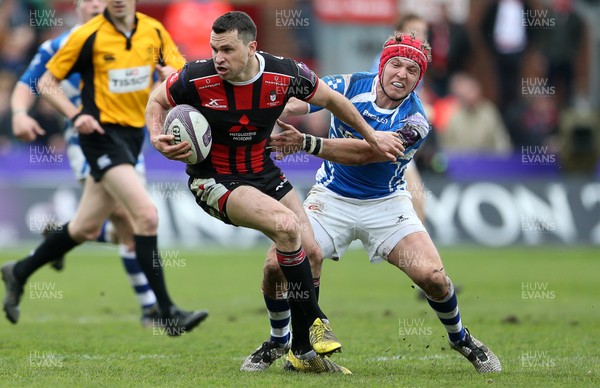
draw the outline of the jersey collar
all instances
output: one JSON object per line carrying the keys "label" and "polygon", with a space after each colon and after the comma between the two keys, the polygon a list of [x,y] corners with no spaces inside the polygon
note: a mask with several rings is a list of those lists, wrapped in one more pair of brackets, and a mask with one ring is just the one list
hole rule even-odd
{"label": "jersey collar", "polygon": [[131,32],[128,37],[123,31],[122,31],[117,28],[114,23],[108,11],[108,9],[105,9],[103,13],[104,18],[115,28],[115,30],[126,38],[126,50],[130,50],[131,48],[131,40],[137,29],[138,23],[138,18],[137,11],[134,15],[134,26]]}

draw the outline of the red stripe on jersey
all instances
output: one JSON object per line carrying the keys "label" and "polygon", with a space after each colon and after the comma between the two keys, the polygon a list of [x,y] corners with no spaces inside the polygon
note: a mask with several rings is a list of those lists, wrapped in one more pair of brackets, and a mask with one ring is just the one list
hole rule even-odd
{"label": "red stripe on jersey", "polygon": [[253,88],[253,84],[248,84],[250,85],[236,86],[233,87],[236,110],[248,110],[252,109]]}
{"label": "red stripe on jersey", "polygon": [[179,78],[180,71],[174,73],[170,76],[167,78],[166,87],[166,92],[167,98],[169,102],[173,107],[178,104],[174,101],[170,93],[170,88]]}
{"label": "red stripe on jersey", "polygon": [[230,148],[226,145],[213,143],[210,154],[212,166],[213,166],[218,174],[225,174],[229,175],[232,174],[229,163],[229,154]]}
{"label": "red stripe on jersey", "polygon": [[249,172],[246,166],[246,151],[247,147],[237,147],[236,150],[236,158],[235,162],[236,168],[238,174],[246,174]]}
{"label": "red stripe on jersey", "polygon": [[267,139],[266,139],[261,142],[256,144],[253,144],[251,150],[250,162],[251,168],[254,173],[257,173],[263,170],[264,166],[264,153]]}
{"label": "red stripe on jersey", "polygon": [[276,73],[269,73],[265,72],[262,80],[260,101],[259,108],[264,109],[285,105],[285,99],[287,95],[291,77],[287,75]]}
{"label": "red stripe on jersey", "polygon": [[229,108],[225,91],[222,79],[218,76],[211,76],[193,80],[196,92],[198,93],[199,99],[202,106],[210,109],[219,110],[228,110]]}

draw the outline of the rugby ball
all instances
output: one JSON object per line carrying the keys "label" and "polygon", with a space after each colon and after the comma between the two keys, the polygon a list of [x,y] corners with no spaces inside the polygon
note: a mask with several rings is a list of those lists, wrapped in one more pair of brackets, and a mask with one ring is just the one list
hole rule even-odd
{"label": "rugby ball", "polygon": [[189,105],[183,104],[174,106],[168,113],[163,128],[163,133],[167,134],[171,134],[175,137],[171,142],[172,146],[180,143],[186,141],[191,145],[191,156],[183,161],[188,164],[196,164],[201,162],[206,159],[210,151],[212,144],[212,139],[211,130],[208,122],[204,116],[195,108]]}

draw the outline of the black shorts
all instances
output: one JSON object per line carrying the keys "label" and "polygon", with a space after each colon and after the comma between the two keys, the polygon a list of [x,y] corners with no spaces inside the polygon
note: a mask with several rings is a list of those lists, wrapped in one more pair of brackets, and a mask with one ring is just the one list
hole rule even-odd
{"label": "black shorts", "polygon": [[189,177],[188,186],[196,198],[196,202],[205,212],[227,224],[235,225],[231,221],[227,215],[226,206],[228,197],[234,189],[240,186],[251,186],[278,201],[279,201],[294,188],[284,174],[278,167],[274,167],[265,172],[253,175],[221,175],[211,178],[199,178]]}
{"label": "black shorts", "polygon": [[96,132],[87,135],[79,134],[79,142],[84,155],[90,166],[90,174],[96,182],[99,182],[104,174],[111,168],[123,164],[129,164],[135,166],[144,141],[144,128],[134,128],[102,124],[105,134],[103,135]]}

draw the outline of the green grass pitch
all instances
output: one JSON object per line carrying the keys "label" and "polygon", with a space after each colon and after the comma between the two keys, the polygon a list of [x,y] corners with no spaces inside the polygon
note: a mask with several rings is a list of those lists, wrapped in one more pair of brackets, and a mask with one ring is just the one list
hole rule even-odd
{"label": "green grass pitch", "polygon": [[[503,363],[503,373],[481,376],[457,353],[449,349],[443,328],[424,300],[419,300],[407,276],[386,263],[370,265],[363,250],[351,250],[339,263],[326,261],[322,278],[321,304],[345,348],[332,359],[353,371],[354,376],[297,374],[282,371],[283,361],[278,361],[266,372],[253,374],[238,372],[242,360],[268,337],[268,320],[260,292],[261,269],[266,248],[250,250],[162,250],[170,293],[181,308],[207,308],[211,315],[199,328],[179,338],[169,338],[152,329],[143,329],[139,323],[138,307],[114,248],[90,244],[73,252],[67,259],[65,272],[59,274],[46,267],[31,278],[22,300],[20,322],[16,325],[0,319],[0,386],[252,386],[256,387],[295,386],[359,386],[363,387],[404,386],[452,387],[475,386],[560,386],[569,387],[600,386],[600,282],[600,258],[597,247],[561,248],[445,248],[441,250],[446,270],[460,289],[458,296],[463,321],[473,334],[493,349]],[[2,262],[22,256],[30,249],[2,251]]]}

